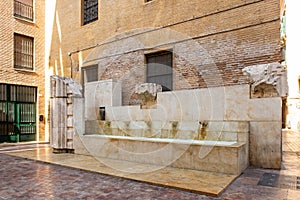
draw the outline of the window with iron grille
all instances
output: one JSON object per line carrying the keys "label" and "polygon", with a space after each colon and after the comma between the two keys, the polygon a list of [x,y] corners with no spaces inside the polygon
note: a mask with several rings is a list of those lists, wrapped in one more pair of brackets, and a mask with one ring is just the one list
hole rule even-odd
{"label": "window with iron grille", "polygon": [[32,141],[36,140],[36,134],[37,130],[36,125],[37,114],[36,110],[37,94],[37,88],[31,86],[13,85],[0,83],[0,142],[15,142]]}
{"label": "window with iron grille", "polygon": [[26,19],[32,21],[33,21],[33,14],[34,16],[33,7],[33,0],[14,0],[14,16]]}
{"label": "window with iron grille", "polygon": [[162,90],[165,91],[169,91],[173,89],[173,80],[172,59],[172,52],[166,51],[163,52],[151,54],[146,55],[147,69],[147,82],[150,83],[156,83],[162,85]]}
{"label": "window with iron grille", "polygon": [[22,69],[33,70],[33,65],[34,43],[34,39],[31,37],[26,36],[18,34],[14,34],[14,68]]}
{"label": "window with iron grille", "polygon": [[90,23],[94,21],[98,20],[98,0],[83,0],[83,10],[82,8],[83,15],[82,13],[83,21],[83,25]]}
{"label": "window with iron grille", "polygon": [[82,79],[83,85],[86,83],[91,82],[98,81],[98,65],[90,65],[92,66],[83,67],[82,70]]}

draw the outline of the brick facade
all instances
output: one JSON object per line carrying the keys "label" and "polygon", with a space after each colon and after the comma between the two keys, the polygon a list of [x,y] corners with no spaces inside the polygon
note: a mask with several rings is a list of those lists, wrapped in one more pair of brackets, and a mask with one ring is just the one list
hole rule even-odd
{"label": "brick facade", "polygon": [[244,84],[249,82],[248,77],[242,74],[242,69],[248,66],[271,63],[280,61],[280,2],[272,0],[217,0],[213,2],[202,0],[181,1],[177,0],[156,0],[146,3],[142,0],[99,1],[99,19],[89,24],[82,26],[81,15],[81,1],[67,0],[57,2],[56,7],[57,14],[53,28],[52,46],[50,57],[50,66],[57,75],[71,76],[80,81],[80,67],[97,63],[99,67],[99,80],[112,79],[123,80],[123,104],[128,104],[135,85],[146,81],[145,54],[162,50],[169,50],[173,52],[173,86],[174,90]]}
{"label": "brick facade", "polygon": [[[38,87],[38,97],[37,116],[41,115],[45,115],[45,87],[44,48],[44,23],[45,15],[44,17],[45,2],[41,0],[34,0],[33,11],[34,9],[34,18],[33,22],[14,16],[14,0],[2,0],[0,3],[0,11],[1,13],[0,18],[1,22],[0,31],[0,47],[1,45],[0,54],[0,83],[21,85]],[[14,33],[16,33],[32,37],[34,38],[34,71],[26,70],[14,69]],[[45,120],[41,121],[37,119],[38,133],[39,138],[36,138],[40,141],[45,141]]]}

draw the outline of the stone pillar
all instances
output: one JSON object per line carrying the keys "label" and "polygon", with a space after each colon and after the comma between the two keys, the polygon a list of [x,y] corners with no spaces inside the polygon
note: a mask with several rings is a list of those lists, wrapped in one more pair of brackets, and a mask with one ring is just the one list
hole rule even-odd
{"label": "stone pillar", "polygon": [[[246,67],[242,71],[247,75],[249,75],[250,81],[250,97],[252,101],[256,102],[256,109],[258,114],[264,113],[269,114],[268,118],[261,118],[258,116],[251,119],[250,124],[250,138],[249,136],[250,144],[250,165],[258,167],[279,169],[281,168],[282,154],[282,133],[281,129],[282,125],[282,111],[281,113],[282,99],[286,99],[288,92],[286,68],[279,63],[270,63],[268,64],[264,64]],[[274,99],[274,104],[271,108],[277,111],[277,117],[272,116],[270,111],[268,111],[267,106],[271,106],[271,100]],[[269,99],[270,101],[268,105],[263,105],[262,101]],[[276,97],[280,97],[280,98],[275,101]],[[259,103],[258,99],[261,99]]]}
{"label": "stone pillar", "polygon": [[76,129],[75,130],[74,115],[74,109],[75,111],[74,104],[78,98],[82,99],[82,89],[81,85],[71,78],[67,78],[58,76],[51,76],[51,85],[50,108],[50,142],[51,146],[55,152],[71,152],[74,150],[74,146],[73,140]]}

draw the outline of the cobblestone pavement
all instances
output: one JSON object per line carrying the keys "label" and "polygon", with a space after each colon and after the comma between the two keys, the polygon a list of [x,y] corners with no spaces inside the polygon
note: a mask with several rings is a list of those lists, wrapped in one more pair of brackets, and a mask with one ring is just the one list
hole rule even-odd
{"label": "cobblestone pavement", "polygon": [[[172,200],[179,199],[223,199],[231,200],[242,199],[265,200],[269,199],[276,200],[287,199],[296,200],[300,199],[300,133],[289,131],[283,131],[283,149],[284,153],[282,170],[269,170],[250,167],[226,189],[224,193],[218,198],[206,196],[179,190],[155,186],[147,184],[95,173],[78,170],[64,167],[11,156],[3,154],[8,151],[35,148],[45,148],[47,145],[25,145],[21,147],[15,146],[0,147],[0,199],[32,199],[34,200],[45,199],[107,199],[111,200],[126,199],[139,199],[143,200],[150,199],[167,199]],[[268,183],[264,178],[268,178],[268,174],[272,176]]]}

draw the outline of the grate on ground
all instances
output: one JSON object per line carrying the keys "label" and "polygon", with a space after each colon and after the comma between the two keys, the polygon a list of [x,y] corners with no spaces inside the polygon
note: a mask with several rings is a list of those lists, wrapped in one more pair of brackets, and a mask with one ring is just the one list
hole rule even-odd
{"label": "grate on ground", "polygon": [[258,185],[271,187],[275,187],[285,189],[300,190],[300,177],[295,176],[291,176],[283,175],[272,173],[264,173],[259,182],[258,181]]}

